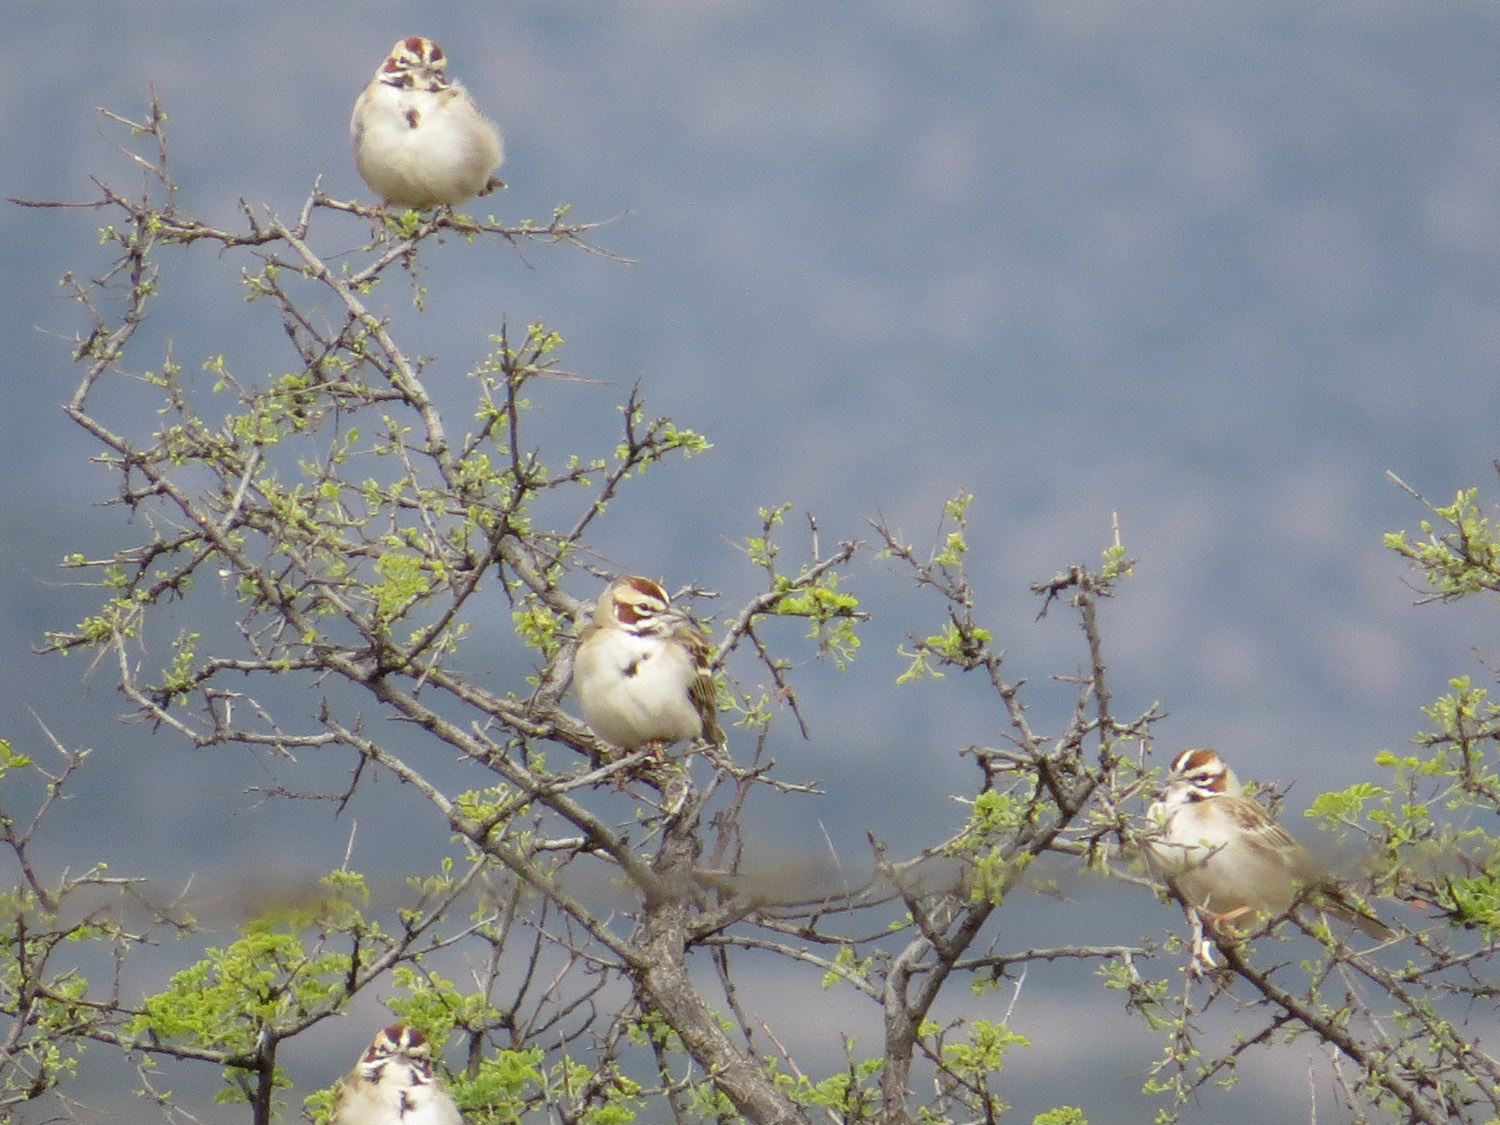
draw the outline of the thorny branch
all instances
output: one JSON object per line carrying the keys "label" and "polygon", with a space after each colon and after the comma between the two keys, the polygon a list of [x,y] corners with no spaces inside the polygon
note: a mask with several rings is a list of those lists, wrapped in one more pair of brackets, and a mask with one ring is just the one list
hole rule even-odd
{"label": "thorny branch", "polygon": [[[1087,867],[1137,889],[1146,880],[1128,869],[1142,831],[1155,707],[1126,719],[1110,687],[1100,606],[1130,569],[1116,535],[1102,566],[1070,565],[1033,592],[1078,614],[1086,655],[1056,720],[1040,720],[984,621],[968,570],[964,494],[947,504],[939,549],[921,553],[878,520],[879,554],[936,605],[936,626],[909,639],[907,680],[973,671],[992,702],[998,745],[962,749],[980,766],[965,825],[946,839],[898,856],[874,829],[865,871],[797,882],[763,872],[743,826],[764,804],[814,798],[816,786],[787,776],[770,755],[776,721],[786,714],[813,739],[798,702],[797,671],[769,623],[786,616],[810,627],[811,659],[849,660],[870,609],[846,589],[864,544],[850,537],[825,551],[815,519],[805,557],[789,567],[776,538],[784,509],[768,509],[745,550],[764,587],[722,613],[713,666],[738,717],[729,746],[616,751],[564,709],[574,644],[606,568],[589,561],[589,539],[644,471],[707,448],[701,437],[647,411],[640,386],[626,396],[616,448],[551,468],[531,438],[531,396],[603,386],[559,368],[560,337],[541,324],[514,335],[501,323],[455,429],[450,396],[404,346],[405,312],[384,302],[392,278],[417,278],[425,254],[448,238],[585,248],[599,224],[482,222],[446,211],[396,220],[313,189],[294,220],[242,205],[243,230],[212,229],[177,206],[159,104],[141,121],[105,115],[147,142],[139,197],[104,185],[84,206],[107,215],[112,263],[94,280],[66,279],[87,323],[74,352],[83,372],[65,411],[99,446],[139,541],[68,566],[100,577],[100,611],[49,643],[107,660],[136,717],[198,749],[242,747],[261,755],[273,776],[255,794],[330,800],[297,780],[307,760],[344,762],[348,782],[331,798],[339,815],[371,806],[384,777],[453,843],[389,932],[342,898],[292,928],[300,944],[269,991],[286,1005],[201,1036],[169,1023],[158,1004],[73,995],[51,960],[78,931],[57,922],[63,904],[85,890],[134,888],[99,871],[49,884],[32,858],[33,833],[84,758],[69,751],[26,830],[3,818],[23,898],[4,935],[22,954],[0,991],[12,1023],[0,1057],[25,1076],[21,1095],[0,1089],[0,1108],[51,1088],[61,1072],[37,1054],[42,1033],[117,1044],[137,1055],[217,1063],[265,1121],[278,1081],[277,1046],[344,1009],[357,994],[400,978],[411,1011],[464,1039],[475,1110],[512,1118],[543,1108],[570,1123],[604,1111],[771,1122],[993,1120],[1003,1106],[990,1087],[999,1065],[959,1019],[935,1031],[932,1015],[960,978],[989,985],[1053,962],[1091,962],[1167,1040],[1178,1078],[1167,1114],[1251,1049],[1269,1049],[1280,1034],[1312,1033],[1361,1071],[1344,1089],[1423,1121],[1499,1103],[1500,1066],[1438,1013],[1434,995],[1487,1000],[1484,951],[1461,951],[1413,934],[1426,965],[1398,971],[1332,942],[1299,990],[1225,940],[1226,980],[1247,982],[1262,1002],[1241,1042],[1202,1062],[1187,992],[1175,1012],[1146,972],[1156,945],[1111,942],[1011,948],[995,918],[1046,862]],[[264,375],[217,355],[197,378],[168,355],[153,369],[137,358],[137,333],[166,283],[158,262],[184,247],[206,243],[240,266],[247,296],[274,309],[295,363]],[[740,974],[765,963],[845,987],[881,1015],[883,1040],[821,1086],[787,1053],[777,1027]],[[1404,1024],[1421,1029],[1428,1056],[1409,1055],[1376,1014],[1359,1021],[1321,997],[1339,985],[1398,1002]],[[383,221],[378,239],[337,258],[319,249],[345,217]],[[493,1069],[500,1051],[530,1070],[509,1104],[497,1107]],[[509,613],[518,640],[500,656],[475,642],[478,626]],[[444,979],[443,956],[473,951],[469,992]],[[742,663],[770,673],[769,700],[745,691]],[[151,406],[145,428],[114,408],[116,392]],[[89,917],[124,955],[142,937]],[[345,891],[357,880],[344,861],[332,877]],[[1481,766],[1470,768],[1469,793],[1486,792]],[[145,1090],[171,1114],[168,1096],[143,1077]],[[168,631],[166,605],[193,629]]]}

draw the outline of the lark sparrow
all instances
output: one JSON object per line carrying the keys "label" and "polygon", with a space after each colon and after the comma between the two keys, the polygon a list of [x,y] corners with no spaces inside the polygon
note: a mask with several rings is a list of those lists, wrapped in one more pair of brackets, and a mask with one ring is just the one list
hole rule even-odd
{"label": "lark sparrow", "polygon": [[1192,749],[1181,752],[1172,763],[1165,790],[1148,814],[1155,833],[1145,841],[1147,862],[1176,891],[1194,924],[1195,961],[1213,967],[1212,953],[1201,933],[1201,919],[1232,931],[1234,923],[1248,915],[1285,913],[1303,903],[1333,916],[1380,940],[1393,936],[1391,930],[1352,903],[1300,843],[1278,824],[1264,807],[1246,795],[1236,775],[1213,749]]}
{"label": "lark sparrow", "polygon": [[453,1100],[444,1092],[434,1076],[431,1065],[431,1049],[424,1036],[414,1028],[401,1022],[382,1029],[350,1073],[342,1079],[328,1125],[462,1125],[462,1118]]}
{"label": "lark sparrow", "polygon": [[503,142],[497,127],[485,117],[464,87],[445,73],[447,60],[440,46],[424,37],[412,36],[398,41],[357,99],[349,127],[357,168],[365,183],[388,204],[423,210],[443,204],[454,205],[504,185],[491,175],[503,160]]}
{"label": "lark sparrow", "polygon": [[672,605],[663,587],[648,578],[633,576],[614,581],[599,598],[591,621],[582,629],[574,664],[574,684],[587,723],[601,738],[630,752],[652,742],[668,743],[701,738],[720,746],[725,740],[717,720],[717,696],[709,664],[711,647],[700,628]]}

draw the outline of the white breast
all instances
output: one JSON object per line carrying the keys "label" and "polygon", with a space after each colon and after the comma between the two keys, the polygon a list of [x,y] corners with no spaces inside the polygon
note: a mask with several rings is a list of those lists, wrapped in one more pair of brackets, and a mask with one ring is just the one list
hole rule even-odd
{"label": "white breast", "polygon": [[660,637],[644,637],[613,630],[599,636],[600,643],[584,646],[578,652],[575,681],[579,702],[589,726],[603,739],[630,751],[655,740],[673,742],[699,738],[703,725],[687,689],[693,674],[686,651]]}
{"label": "white breast", "polygon": [[1149,848],[1152,865],[1163,875],[1172,879],[1187,902],[1223,916],[1245,908],[1278,912],[1290,907],[1296,890],[1286,858],[1250,832],[1231,815],[1233,802],[1225,798],[1213,798],[1179,805],[1164,821],[1162,836]]}
{"label": "white breast", "polygon": [[457,204],[486,190],[491,172],[502,162],[502,139],[493,124],[484,118],[465,91],[457,85],[443,91],[403,90],[379,82],[366,91],[357,102],[350,127],[357,168],[369,187],[390,204],[425,209],[442,203]]}

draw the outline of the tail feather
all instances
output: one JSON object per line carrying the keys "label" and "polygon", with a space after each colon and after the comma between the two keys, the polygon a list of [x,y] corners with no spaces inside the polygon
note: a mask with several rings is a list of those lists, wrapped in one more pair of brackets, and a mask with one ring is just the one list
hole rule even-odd
{"label": "tail feather", "polygon": [[1335,890],[1324,890],[1313,898],[1312,905],[1319,910],[1353,926],[1366,935],[1377,940],[1387,940],[1395,936],[1394,932],[1374,915],[1349,901],[1342,893]]}

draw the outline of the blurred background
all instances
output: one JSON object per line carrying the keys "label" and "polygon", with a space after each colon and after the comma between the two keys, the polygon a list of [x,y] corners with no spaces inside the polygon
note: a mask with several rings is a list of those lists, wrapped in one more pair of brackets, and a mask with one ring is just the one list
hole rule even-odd
{"label": "blurred background", "polygon": [[[92,174],[130,192],[140,183],[96,106],[139,119],[153,86],[166,108],[181,206],[214,224],[240,225],[240,202],[293,217],[316,182],[335,197],[369,199],[347,151],[352,100],[398,36],[428,35],[506,134],[508,189],[471,210],[544,223],[563,202],[630,266],[556,247],[450,243],[425,257],[426,312],[386,286],[399,337],[458,385],[499,328],[544,321],[567,339],[562,366],[605,385],[561,384],[538,393],[537,441],[550,461],[611,448],[624,393],[639,380],[648,409],[708,435],[713,452],[650,476],[597,527],[605,565],[721,592],[699,615],[737,607],[759,584],[738,543],[759,529],[758,507],[788,503],[787,558],[800,558],[812,514],[824,541],[872,536],[865,519],[880,515],[921,550],[935,542],[943,500],[972,490],[970,545],[981,615],[1034,695],[1033,723],[1057,725],[1071,692],[1047,681],[1086,660],[1075,621],[1059,611],[1038,622],[1028,585],[1107,546],[1112,512],[1139,569],[1103,614],[1117,713],[1164,707],[1157,761],[1188,745],[1216,745],[1245,777],[1291,784],[1291,821],[1319,790],[1382,777],[1372,755],[1406,746],[1451,675],[1482,672],[1495,647],[1491,608],[1424,606],[1381,536],[1424,517],[1387,471],[1443,504],[1459,486],[1492,486],[1499,443],[1500,7],[1457,3],[993,4],[979,0],[729,3],[656,2],[211,4],[10,4],[13,52],[0,77],[1,196],[93,199]],[[1,736],[41,757],[50,732],[96,753],[37,846],[54,869],[99,859],[170,888],[189,879],[212,940],[226,940],[266,889],[338,866],[352,825],[321,808],[266,803],[254,793],[282,767],[240,753],[188,754],[167,733],[122,724],[109,670],[33,653],[46,630],[71,628],[98,598],[55,564],[73,550],[97,556],[131,540],[91,443],[59,411],[76,384],[69,344],[84,322],[56,282],[103,269],[94,213],[0,207],[4,446]],[[903,636],[934,631],[938,610],[882,563],[860,562],[852,587],[876,616],[853,670],[800,669],[810,740],[785,722],[774,751],[790,777],[821,781],[826,798],[756,810],[762,834],[810,862],[864,865],[866,828],[908,853],[951,834],[978,773],[956,750],[1003,738],[1003,713],[984,685],[953,680],[892,691]],[[1076,966],[1031,978],[1009,1017],[1032,1041],[999,1083],[1021,1118],[1070,1100],[1097,1121],[1150,1121],[1154,1109],[1134,1096],[1158,1052]],[[132,360],[137,372],[171,355],[189,371],[220,352],[248,376],[292,363],[270,309],[244,306],[234,269],[203,250],[177,255]],[[1003,946],[1161,935],[1180,919],[1148,896],[1066,887],[1068,901],[1008,912]],[[390,784],[366,796],[351,865],[397,875],[412,834],[444,840],[409,797]],[[299,1097],[348,1068],[380,1017],[331,1024],[294,1065]],[[825,1017],[875,1030],[851,999],[813,995],[804,1035],[839,1055]],[[86,1102],[117,1120],[160,1120],[117,1086],[98,1085]],[[317,245],[331,252],[369,236],[361,220],[322,215]],[[1199,1121],[1238,1121],[1267,1091],[1210,1098]],[[240,1119],[211,1105],[212,1076],[177,1088],[204,1120]],[[808,982],[770,983],[767,1003],[795,1012]],[[1313,1051],[1296,1046],[1246,1064],[1270,1074]],[[1300,1082],[1280,1095],[1297,1115],[1314,1095]],[[528,670],[500,662],[477,673],[518,681]],[[491,636],[503,648],[508,616],[498,600]],[[972,1002],[996,1019],[1012,997]],[[1324,1085],[1319,1120],[1340,1120]]]}

